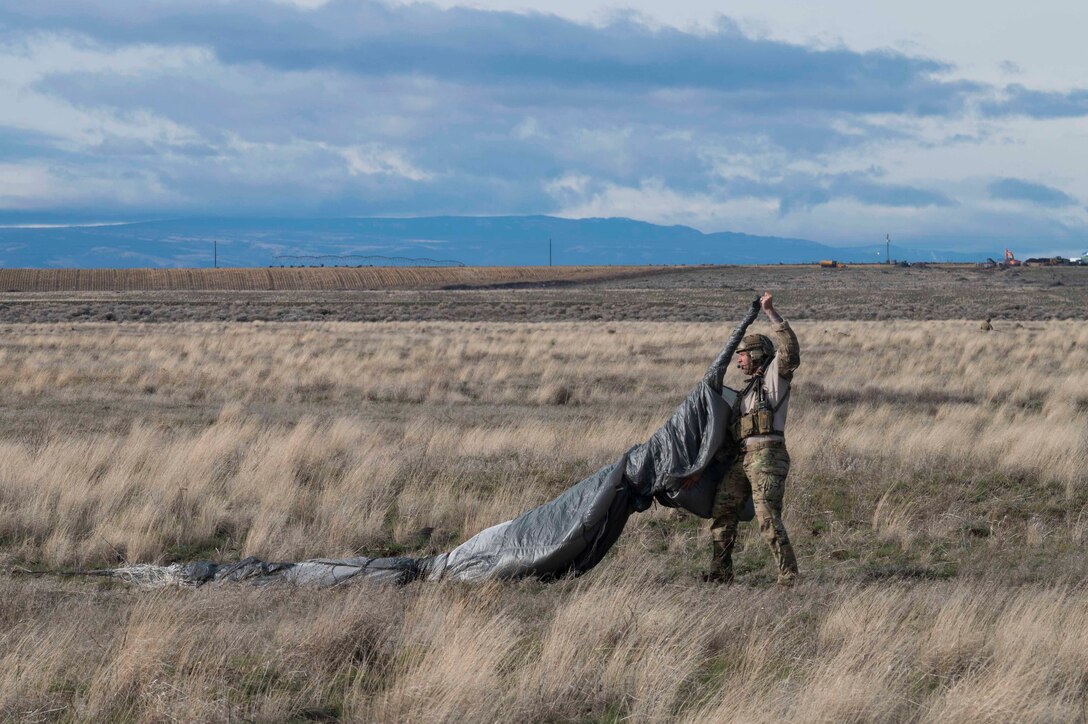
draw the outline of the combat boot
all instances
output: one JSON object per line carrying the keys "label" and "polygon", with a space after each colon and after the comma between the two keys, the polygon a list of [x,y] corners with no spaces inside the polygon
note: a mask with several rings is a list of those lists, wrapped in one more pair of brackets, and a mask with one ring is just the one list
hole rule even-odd
{"label": "combat boot", "polygon": [[713,569],[701,574],[701,580],[706,583],[723,584],[730,584],[734,582],[734,575],[731,568],[726,570],[718,569]]}
{"label": "combat boot", "polygon": [[731,546],[727,546],[725,542],[714,539],[712,543],[712,554],[710,570],[703,573],[701,577],[704,582],[724,584],[733,583],[734,576],[731,552]]}
{"label": "combat boot", "polygon": [[779,572],[778,581],[779,585],[791,585],[797,577],[799,573],[796,558],[792,546],[787,540],[776,548],[772,545],[772,553],[774,554]]}

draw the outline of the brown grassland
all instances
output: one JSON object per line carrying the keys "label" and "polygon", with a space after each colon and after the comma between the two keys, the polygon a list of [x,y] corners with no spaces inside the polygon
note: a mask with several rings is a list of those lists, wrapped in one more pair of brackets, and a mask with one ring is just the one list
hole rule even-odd
{"label": "brown grassland", "polygon": [[[194,321],[176,321],[175,302],[75,295],[0,299],[0,563],[0,717],[13,720],[744,721],[1064,721],[1088,718],[1088,327],[1083,320],[1087,270],[1064,270],[1061,285],[960,271],[882,278],[876,270],[806,279],[795,269],[712,272],[700,270],[542,291],[525,290],[517,305],[573,297],[567,320],[530,321],[502,306],[522,290],[482,290],[467,304],[431,289],[429,300],[453,308],[449,321],[280,321],[242,320],[229,294],[207,303]],[[633,516],[615,549],[589,575],[550,583],[432,584],[323,590],[239,586],[137,592],[106,580],[54,575],[130,562],[426,553],[446,549],[479,530],[548,499],[651,433],[699,378],[757,288],[771,288],[803,345],[788,433],[793,466],[787,487],[786,523],[800,557],[803,579],[792,590],[775,587],[768,549],[751,525],[744,525],[736,585],[704,585],[697,576],[709,558],[703,521],[658,507]],[[75,321],[61,311],[100,304],[148,306],[142,321]],[[617,307],[645,297],[673,307],[655,317],[648,301],[621,319]],[[980,332],[978,311],[1020,304]],[[267,298],[269,316],[288,299]]]}

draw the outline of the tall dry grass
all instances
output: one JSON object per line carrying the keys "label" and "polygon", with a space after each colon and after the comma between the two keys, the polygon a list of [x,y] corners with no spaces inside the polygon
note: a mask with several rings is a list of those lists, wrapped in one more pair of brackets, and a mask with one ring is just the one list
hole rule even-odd
{"label": "tall dry grass", "polygon": [[[0,711],[7,718],[227,720],[341,717],[356,720],[649,720],[733,721],[1062,720],[1084,718],[1088,599],[1084,550],[1088,525],[1088,331],[1070,321],[1009,325],[985,335],[968,322],[798,323],[803,350],[788,432],[794,465],[787,488],[786,517],[805,576],[798,590],[775,590],[766,545],[746,527],[736,565],[741,585],[722,589],[697,583],[707,546],[699,522],[659,508],[634,516],[614,552],[587,577],[553,584],[443,585],[323,591],[244,588],[146,594],[75,580],[4,577],[0,611]],[[543,501],[646,437],[699,377],[728,330],[701,324],[237,324],[9,326],[0,331],[0,381],[6,391],[0,431],[0,554],[8,570],[34,571],[252,554],[275,560],[358,553],[427,554]]]}
{"label": "tall dry grass", "polygon": [[452,585],[322,591],[246,588],[179,592],[55,591],[40,582],[22,584],[4,597],[0,611],[6,626],[0,637],[0,711],[9,719],[147,720],[324,719],[379,721],[489,721],[592,720],[764,722],[777,721],[1071,721],[1085,717],[1088,595],[1083,588],[1051,586],[1012,589],[976,582],[825,586],[807,584],[799,589],[663,585],[652,577],[630,571],[545,586],[533,583],[465,587]]}
{"label": "tall dry grass", "polygon": [[[133,560],[155,560],[173,549],[230,544],[232,552],[283,557],[408,545],[417,530],[434,527],[445,544],[548,498],[648,435],[699,376],[726,331],[706,325],[333,324],[321,325],[135,325],[7,328],[0,351],[0,380],[16,413],[0,446],[0,538],[22,556],[56,565],[91,565],[118,548]],[[861,526],[906,549],[960,530],[997,537],[1011,528],[1041,546],[1049,539],[1083,540],[1088,421],[1088,332],[1075,322],[1040,323],[984,335],[966,323],[909,322],[891,325],[840,322],[797,324],[804,348],[788,429],[794,465],[788,510],[800,526],[848,535]],[[91,420],[68,413],[82,406],[99,411]],[[19,414],[46,423],[19,430]]]}

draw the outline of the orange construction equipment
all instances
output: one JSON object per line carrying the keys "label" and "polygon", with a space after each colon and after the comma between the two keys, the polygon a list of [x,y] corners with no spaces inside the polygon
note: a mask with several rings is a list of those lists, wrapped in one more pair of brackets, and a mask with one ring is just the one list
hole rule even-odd
{"label": "orange construction equipment", "polygon": [[1015,259],[1013,252],[1006,248],[1005,249],[1004,256],[1006,265],[1011,267],[1014,266],[1021,266],[1021,261]]}

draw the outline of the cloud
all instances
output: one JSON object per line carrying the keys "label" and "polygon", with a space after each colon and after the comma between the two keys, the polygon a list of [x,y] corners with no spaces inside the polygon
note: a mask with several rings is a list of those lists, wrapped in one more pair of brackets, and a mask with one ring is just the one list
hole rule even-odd
{"label": "cloud", "polygon": [[1012,178],[1002,178],[988,185],[988,190],[991,198],[1002,200],[1021,201],[1046,207],[1059,207],[1072,206],[1078,203],[1076,199],[1058,189],[1045,185]]}
{"label": "cloud", "polygon": [[[589,189],[577,182],[573,187],[561,178],[553,190],[562,204],[557,214],[572,218],[625,216],[638,219],[645,219],[664,224],[684,224],[711,229],[725,218],[736,218],[738,213],[750,214],[767,213],[768,203],[750,197],[724,200],[707,192],[684,193],[668,187],[661,179],[650,177],[633,186],[622,186],[610,183],[598,184]],[[575,188],[581,193],[570,193]]]}
{"label": "cloud", "polygon": [[35,205],[40,199],[48,197],[58,185],[46,168],[32,165],[0,163],[0,208],[17,208],[23,205]]}
{"label": "cloud", "polygon": [[415,181],[431,179],[432,175],[413,166],[400,151],[376,144],[370,144],[362,146],[354,146],[338,150],[348,163],[349,173],[353,175],[383,175],[398,176]]}
{"label": "cloud", "polygon": [[783,215],[844,199],[851,199],[865,206],[918,209],[929,207],[944,207],[955,206],[956,202],[941,192],[902,185],[889,185],[851,181],[834,181],[830,183],[818,183],[801,186],[793,190],[786,190],[781,196],[779,204],[779,212]]}
{"label": "cloud", "polygon": [[181,201],[177,191],[167,188],[160,177],[153,173],[144,171],[138,173],[105,164],[92,164],[70,167],[34,162],[22,162],[17,164],[0,164],[0,210],[9,211],[29,210],[46,211],[74,207],[92,210],[99,217],[109,217],[115,209],[137,210],[149,204],[174,205]]}
{"label": "cloud", "polygon": [[987,114],[993,116],[1017,115],[1043,119],[1088,116],[1088,89],[1076,89],[1066,92],[1032,90],[1018,84],[1006,86],[1001,98],[983,103],[981,109]]}
{"label": "cloud", "polygon": [[959,203],[941,191],[902,184],[887,183],[879,180],[883,173],[879,168],[867,170],[826,174],[792,173],[772,183],[742,176],[727,178],[718,186],[718,193],[728,197],[745,196],[775,200],[780,214],[785,215],[842,200],[852,200],[865,206],[918,209],[929,207],[954,207]]}
{"label": "cloud", "polygon": [[955,201],[940,191],[905,185],[876,183],[845,174],[834,179],[830,185],[832,192],[838,197],[852,198],[866,205],[903,208],[948,207],[958,205]]}
{"label": "cloud", "polygon": [[[712,101],[750,110],[811,108],[855,112],[943,113],[960,108],[973,83],[939,81],[934,77],[951,69],[947,63],[890,52],[856,52],[843,48],[817,49],[747,36],[727,21],[715,31],[696,33],[647,26],[628,15],[602,27],[586,26],[551,15],[484,11],[462,8],[443,10],[427,4],[392,6],[373,1],[339,0],[309,8],[250,1],[193,0],[182,4],[123,0],[94,4],[73,0],[55,0],[49,3],[19,4],[0,9],[0,23],[11,32],[76,34],[107,47],[146,45],[207,48],[225,65],[258,65],[284,72],[331,71],[360,77],[423,76],[444,82],[506,88],[511,93],[545,93],[549,102],[575,103],[580,107],[594,99],[584,91],[697,91],[718,94]],[[598,101],[609,103],[610,92]]]}
{"label": "cloud", "polygon": [[[130,214],[375,215],[585,213],[773,233],[806,233],[805,223],[820,221],[813,233],[867,235],[876,218],[891,215],[917,227],[969,218],[978,210],[1002,205],[1032,221],[1029,205],[998,204],[977,178],[972,193],[962,193],[963,154],[999,159],[1027,147],[1024,128],[1039,119],[1088,113],[1080,91],[1053,94],[1014,84],[1002,90],[951,77],[959,71],[940,59],[893,51],[856,51],[841,45],[815,47],[748,35],[730,20],[692,32],[649,24],[633,14],[618,14],[602,24],[585,25],[542,13],[515,13],[357,0],[113,0],[107,2],[0,3],[0,162],[29,181],[0,183],[0,209],[49,211],[55,218],[119,218]],[[937,173],[918,158],[952,159]],[[973,173],[989,181],[1003,170],[987,166]],[[1062,205],[1061,213],[1080,223],[1073,207]]]}
{"label": "cloud", "polygon": [[608,216],[616,212],[661,223],[688,223],[710,229],[714,222],[742,210],[748,214],[776,209],[780,216],[809,212],[816,207],[845,202],[886,209],[919,209],[929,207],[955,207],[959,203],[939,191],[909,186],[883,183],[873,180],[874,171],[820,176],[796,174],[773,183],[742,177],[723,178],[711,191],[687,190],[670,187],[661,178],[651,177],[629,186],[595,183],[588,177],[569,174],[553,180],[547,189],[559,203],[565,216]]}

